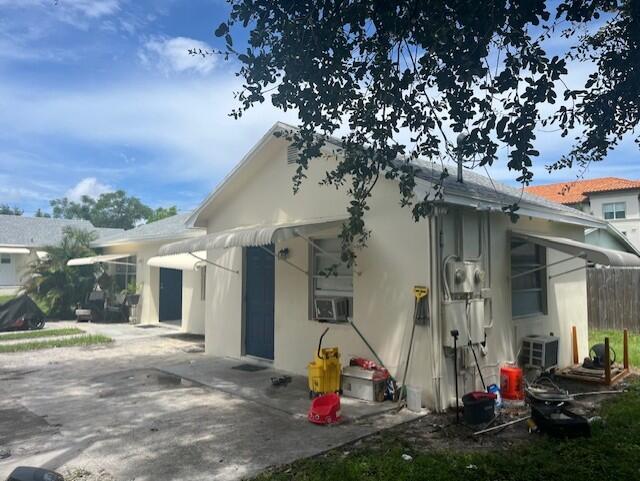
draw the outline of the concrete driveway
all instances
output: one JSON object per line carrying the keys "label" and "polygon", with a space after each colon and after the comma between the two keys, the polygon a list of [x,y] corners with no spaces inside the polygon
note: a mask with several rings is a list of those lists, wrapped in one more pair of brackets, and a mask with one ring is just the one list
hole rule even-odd
{"label": "concrete driveway", "polygon": [[91,325],[87,328],[94,332],[109,332],[117,341],[111,345],[85,348],[68,348],[36,352],[0,355],[0,479],[4,479],[16,465],[37,465],[59,470],[70,480],[230,480],[253,476],[267,467],[286,463],[309,456],[416,417],[405,410],[399,414],[384,412],[390,406],[346,402],[343,407],[348,421],[339,426],[319,427],[306,422],[304,415],[308,402],[303,378],[293,377],[293,382],[285,387],[273,388],[268,379],[277,373],[268,369],[252,372],[239,369],[237,361],[207,357],[202,353],[201,339],[176,336],[176,331],[164,328],[142,329],[126,325],[114,326]]}

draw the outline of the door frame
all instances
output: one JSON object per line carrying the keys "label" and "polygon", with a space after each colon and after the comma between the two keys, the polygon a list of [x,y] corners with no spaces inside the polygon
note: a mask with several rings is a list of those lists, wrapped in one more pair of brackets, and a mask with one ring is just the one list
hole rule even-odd
{"label": "door frame", "polygon": [[[276,260],[275,256],[272,256],[274,264],[274,314],[273,323],[274,345],[274,350],[273,359],[266,358],[257,356],[247,353],[247,311],[246,307],[247,293],[247,273],[248,269],[247,256],[247,247],[241,247],[242,252],[241,259],[242,264],[241,269],[242,274],[241,285],[241,334],[240,338],[241,346],[240,352],[242,357],[244,357],[263,363],[270,365],[274,364],[275,356],[275,294],[276,284],[275,280],[276,272]],[[275,243],[274,246],[274,253],[275,251]]]}

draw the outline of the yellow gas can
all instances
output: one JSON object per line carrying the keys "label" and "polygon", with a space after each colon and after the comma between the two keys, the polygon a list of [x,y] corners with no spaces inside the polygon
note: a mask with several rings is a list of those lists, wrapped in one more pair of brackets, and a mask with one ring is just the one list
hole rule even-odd
{"label": "yellow gas can", "polygon": [[308,381],[310,396],[340,391],[341,383],[341,370],[340,355],[338,347],[325,348],[321,348],[322,339],[329,329],[327,328],[320,338],[318,349],[314,357],[314,361],[308,364]]}

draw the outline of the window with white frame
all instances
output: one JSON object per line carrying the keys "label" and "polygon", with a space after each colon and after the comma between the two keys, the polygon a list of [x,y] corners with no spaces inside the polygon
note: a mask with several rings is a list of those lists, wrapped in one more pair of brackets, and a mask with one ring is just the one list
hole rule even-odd
{"label": "window with white frame", "polygon": [[137,258],[135,255],[126,258],[115,260],[115,284],[119,290],[125,290],[130,289],[133,291],[137,291],[137,264],[136,266]]}
{"label": "window with white frame", "polygon": [[614,203],[604,203],[602,207],[603,211],[603,216],[605,220],[618,219],[622,219],[626,218],[626,202],[616,202]]}
{"label": "window with white frame", "polygon": [[337,238],[330,238],[326,239],[313,239],[314,246],[312,246],[310,272],[312,273],[311,280],[311,288],[310,319],[316,319],[314,306],[316,298],[328,298],[333,297],[349,299],[349,316],[352,316],[353,282],[353,269],[340,261],[341,247],[341,241]]}
{"label": "window with white frame", "polygon": [[517,238],[513,238],[511,242],[511,280],[512,302],[512,316],[515,318],[547,313],[547,291],[546,258],[546,248]]}
{"label": "window with white frame", "polygon": [[200,276],[201,301],[205,301],[206,299],[206,284],[207,270],[206,266],[204,266],[200,268]]}

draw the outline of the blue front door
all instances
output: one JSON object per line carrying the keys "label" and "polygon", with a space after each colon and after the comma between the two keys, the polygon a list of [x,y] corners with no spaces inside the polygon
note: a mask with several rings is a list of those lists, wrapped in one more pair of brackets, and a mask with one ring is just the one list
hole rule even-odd
{"label": "blue front door", "polygon": [[273,255],[274,249],[273,245],[262,247],[247,247],[245,253],[245,354],[267,359],[274,359],[274,307],[275,263]]}
{"label": "blue front door", "polygon": [[181,321],[182,315],[182,271],[174,269],[160,268],[159,291],[159,321]]}

